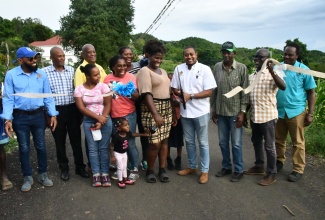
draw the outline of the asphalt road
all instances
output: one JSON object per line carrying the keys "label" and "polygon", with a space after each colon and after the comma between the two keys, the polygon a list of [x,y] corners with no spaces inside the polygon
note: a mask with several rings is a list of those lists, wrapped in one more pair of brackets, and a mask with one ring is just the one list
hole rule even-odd
{"label": "asphalt road", "polygon": [[[91,180],[82,178],[74,174],[74,169],[72,153],[69,147],[70,169],[71,173],[70,180],[66,182],[60,180],[58,166],[56,161],[54,141],[47,130],[47,142],[49,174],[54,183],[54,187],[46,188],[35,182],[30,192],[24,193],[20,191],[22,180],[19,162],[18,151],[8,156],[8,170],[10,178],[14,184],[14,188],[6,192],[0,192],[0,219],[133,219],[219,219],[325,219],[325,167],[324,163],[315,162],[314,158],[308,156],[308,162],[303,179],[297,183],[289,183],[286,179],[291,170],[290,151],[287,155],[289,159],[284,168],[277,176],[277,182],[270,186],[261,186],[256,183],[261,176],[246,176],[238,183],[229,182],[229,176],[222,178],[215,177],[216,172],[221,169],[221,154],[218,144],[217,129],[214,124],[210,122],[210,153],[211,159],[208,184],[198,184],[198,175],[178,176],[176,171],[168,171],[171,181],[167,183],[158,182],[154,184],[147,183],[144,178],[144,172],[140,170],[140,178],[134,186],[129,186],[125,189],[118,189],[116,180],[112,182],[112,186],[108,188],[95,188],[91,186]],[[254,154],[249,134],[245,134],[243,144],[244,165],[247,170],[254,162]],[[37,164],[35,150],[32,149],[32,163],[35,173]],[[182,157],[183,166],[187,165],[186,149],[184,148]],[[287,206],[295,216],[291,215],[283,206]],[[176,157],[176,149],[172,149],[172,157]],[[141,149],[138,139],[137,141],[139,150]]]}

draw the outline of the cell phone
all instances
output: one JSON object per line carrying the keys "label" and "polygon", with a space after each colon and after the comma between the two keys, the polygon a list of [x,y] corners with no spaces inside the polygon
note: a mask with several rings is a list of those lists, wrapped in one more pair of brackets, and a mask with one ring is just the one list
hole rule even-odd
{"label": "cell phone", "polygon": [[92,124],[90,127],[90,130],[95,130],[96,126],[96,124]]}
{"label": "cell phone", "polygon": [[157,129],[156,124],[154,125],[153,126],[149,128],[150,133],[153,134],[155,133]]}

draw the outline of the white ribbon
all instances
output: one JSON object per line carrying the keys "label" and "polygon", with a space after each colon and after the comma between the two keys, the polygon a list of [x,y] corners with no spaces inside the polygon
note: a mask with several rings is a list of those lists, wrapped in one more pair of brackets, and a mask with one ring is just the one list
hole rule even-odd
{"label": "white ribbon", "polygon": [[[52,97],[67,96],[71,96],[73,95],[65,94],[60,94],[44,93],[14,93],[16,94],[12,94],[10,95],[17,96],[18,96],[26,98],[47,98]],[[103,94],[100,96],[105,97],[110,96],[115,93],[115,91],[111,91],[113,92],[110,92],[106,94]],[[5,96],[0,96],[0,98],[2,98]],[[94,96],[88,96],[91,97],[96,97]],[[86,94],[85,96],[87,96]]]}
{"label": "white ribbon", "polygon": [[243,87],[238,86],[229,92],[225,94],[222,94],[228,98],[235,96],[237,94],[242,91],[246,94],[250,93],[254,88],[259,81],[260,79],[261,73],[267,69],[266,65],[268,61],[272,61],[272,63],[278,66],[277,68],[284,70],[289,70],[295,72],[301,73],[321,78],[325,78],[325,73],[320,72],[302,68],[293,66],[288,64],[282,64],[278,61],[274,59],[270,58],[269,58],[265,60],[262,66],[260,71],[257,72],[257,75],[253,82],[245,89],[241,88]]}

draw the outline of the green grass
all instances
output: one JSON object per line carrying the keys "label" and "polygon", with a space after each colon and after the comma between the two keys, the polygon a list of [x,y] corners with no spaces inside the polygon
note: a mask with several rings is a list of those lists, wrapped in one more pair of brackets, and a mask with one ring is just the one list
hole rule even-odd
{"label": "green grass", "polygon": [[10,142],[6,145],[5,144],[5,149],[7,154],[11,154],[13,152],[17,149],[18,149],[18,143],[16,138],[10,138]]}
{"label": "green grass", "polygon": [[323,125],[313,122],[305,131],[306,151],[308,154],[316,156],[323,158],[325,158],[325,146],[324,139],[325,129]]}

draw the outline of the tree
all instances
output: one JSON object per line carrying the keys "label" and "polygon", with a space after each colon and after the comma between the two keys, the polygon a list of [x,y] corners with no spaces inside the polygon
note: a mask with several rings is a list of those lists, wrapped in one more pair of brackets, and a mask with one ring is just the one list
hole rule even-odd
{"label": "tree", "polygon": [[89,43],[95,45],[97,56],[97,62],[105,68],[107,67],[109,58],[116,54],[119,47],[129,45],[131,37],[131,32],[133,28],[132,22],[134,14],[134,10],[130,0],[71,0],[70,10],[68,15],[61,17],[60,21],[61,27],[59,32],[63,40],[63,46],[69,48],[74,49],[76,55],[80,57],[80,52],[83,45]]}
{"label": "tree", "polygon": [[285,42],[286,44],[292,42],[293,42],[299,45],[300,47],[300,54],[297,60],[300,62],[302,62],[306,65],[310,64],[309,63],[308,56],[307,45],[303,43],[300,40],[299,42],[299,38],[296,38],[292,41],[289,39]]}

